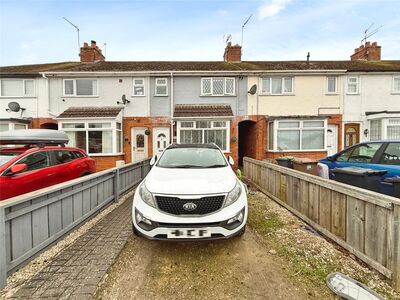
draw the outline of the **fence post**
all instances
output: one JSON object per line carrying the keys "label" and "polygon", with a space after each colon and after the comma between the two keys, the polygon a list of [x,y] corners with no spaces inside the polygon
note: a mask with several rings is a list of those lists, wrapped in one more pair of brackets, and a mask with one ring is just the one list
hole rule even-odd
{"label": "fence post", "polygon": [[117,168],[114,173],[114,182],[113,180],[114,186],[114,201],[117,202],[118,202],[119,198],[120,190],[119,192],[120,183],[119,185],[120,180],[119,175],[120,175],[119,168]]}
{"label": "fence post", "polygon": [[4,288],[6,284],[7,278],[7,270],[6,251],[6,239],[5,234],[6,236],[5,227],[5,209],[1,207],[0,208],[0,289]]}
{"label": "fence post", "polygon": [[400,291],[400,205],[396,204],[394,204],[393,209],[393,220],[392,224],[393,228],[392,232],[393,236],[393,243],[392,248],[393,246],[392,255],[392,284],[395,289],[395,290]]}

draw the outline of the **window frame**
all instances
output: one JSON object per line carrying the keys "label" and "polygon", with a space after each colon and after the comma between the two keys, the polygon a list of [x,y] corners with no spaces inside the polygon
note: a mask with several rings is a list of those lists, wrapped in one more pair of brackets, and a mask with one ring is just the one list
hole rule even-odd
{"label": "window frame", "polygon": [[[90,156],[112,156],[125,154],[123,152],[123,134],[122,122],[118,120],[112,119],[86,119],[82,120],[74,119],[72,120],[60,120],[58,124],[58,129],[67,132],[86,132],[85,141],[86,145],[85,149],[81,148]],[[112,148],[111,146],[112,151],[109,153],[93,153],[89,152],[89,131],[111,131],[111,138]],[[93,124],[96,123],[110,123],[110,127],[100,128],[89,128],[89,124]],[[84,124],[84,128],[63,128],[63,124],[77,124],[75,123]],[[121,137],[119,141],[120,143],[120,147],[121,151],[117,153],[117,131],[121,132]],[[122,125],[118,129],[117,123]],[[74,145],[70,147],[75,147]]]}
{"label": "window frame", "polygon": [[[226,132],[226,149],[222,149],[220,150],[224,153],[230,153],[230,120],[226,119],[192,119],[188,120],[181,120],[177,121],[177,143],[179,144],[181,143],[180,136],[181,131],[191,131],[196,130],[201,131],[202,141],[203,145],[204,144],[205,138],[205,131],[218,130],[225,130]],[[211,122],[211,126],[209,127],[198,127],[196,126],[198,121]],[[214,122],[225,122],[225,126],[223,127],[219,127],[214,125]],[[191,123],[193,127],[181,127],[182,123]]]}
{"label": "window frame", "polygon": [[[225,97],[228,96],[236,96],[236,78],[234,77],[202,77],[201,80],[201,85],[200,96]],[[214,94],[213,92],[213,88],[214,80],[223,80],[223,93],[221,94]],[[210,93],[204,93],[204,81],[206,80],[210,80]],[[232,79],[233,83],[233,89],[232,93],[227,92],[227,81]]]}
{"label": "window frame", "polygon": [[8,129],[6,130],[21,130],[19,129],[15,129],[15,125],[21,125],[25,127],[24,129],[28,129],[28,124],[15,122],[10,122],[0,121],[0,124],[4,124],[8,125]]}
{"label": "window frame", "polygon": [[[400,139],[400,137],[398,138],[388,137],[388,132],[389,127],[393,127],[397,126],[400,127],[400,116],[392,116],[388,117],[384,117],[374,118],[367,119],[368,123],[369,136],[368,137],[370,141],[375,141],[393,139]],[[375,121],[379,121],[381,125],[380,132],[380,138],[375,139],[371,140],[372,126],[372,122]],[[390,121],[393,120],[398,120],[399,124],[391,124]]]}
{"label": "window frame", "polygon": [[[98,97],[99,83],[99,81],[96,77],[95,79],[91,78],[63,78],[63,84],[62,89],[63,93],[63,97],[72,97],[87,98],[91,98]],[[77,80],[89,80],[96,81],[96,90],[94,95],[78,95],[77,92]],[[66,94],[65,91],[65,82],[67,81],[73,81],[73,94]]]}
{"label": "window frame", "polygon": [[[347,79],[346,90],[346,94],[351,95],[356,95],[360,94],[360,77],[358,76],[348,76]],[[349,89],[349,85],[356,85],[356,91],[354,92],[350,92]],[[350,83],[350,79],[355,77],[356,81],[355,83]]]}
{"label": "window frame", "polygon": [[[132,97],[145,97],[146,95],[145,78],[141,77],[134,77],[132,81]],[[143,87],[143,95],[139,95],[135,94],[135,87]],[[135,84],[135,80],[142,80],[143,83],[141,85]]]}
{"label": "window frame", "polygon": [[[268,146],[267,151],[270,152],[320,152],[327,151],[327,137],[328,123],[327,119],[283,119],[279,120],[268,121],[268,128],[272,123],[273,129],[273,136],[272,141],[273,145],[272,150],[268,141]],[[278,131],[290,131],[293,130],[299,130],[299,149],[281,149],[283,150],[278,149]],[[319,149],[303,149],[303,131],[312,131],[315,130],[322,130],[324,135],[323,140],[323,148]],[[299,126],[297,127],[279,128],[279,123],[287,123],[290,122],[299,122]],[[304,127],[304,122],[323,122],[323,127]],[[269,136],[267,140],[270,140]]]}
{"label": "window frame", "polygon": [[[155,78],[155,84],[154,95],[160,97],[167,97],[169,96],[168,83],[168,78],[166,77],[159,77]],[[159,86],[165,86],[166,88],[166,93],[164,94],[158,94],[157,91],[157,87]],[[165,84],[160,84],[159,85],[158,80],[165,80]]]}
{"label": "window frame", "polygon": [[[294,86],[295,76],[262,76],[260,79],[259,85],[261,86],[260,93],[260,95],[277,96],[294,95]],[[273,79],[281,79],[281,93],[273,93],[272,86]],[[285,86],[286,88],[285,81],[287,79],[291,79],[291,92],[285,92]],[[269,82],[268,92],[263,92],[264,90],[264,85],[263,80],[268,78]]]}
{"label": "window frame", "polygon": [[[326,79],[326,94],[330,95],[334,95],[338,94],[338,76],[327,76]],[[333,91],[329,91],[329,79],[332,79],[332,77],[335,81],[335,90],[332,92]]]}
{"label": "window frame", "polygon": [[[22,98],[20,97],[29,98],[35,98],[36,96],[36,80],[27,78],[28,79],[12,78],[1,78],[0,81],[0,98]],[[21,95],[7,96],[3,96],[2,93],[2,81],[14,81],[16,80],[21,80],[22,82],[22,93]],[[32,81],[33,83],[33,93],[31,94],[25,94],[26,88],[26,81]]]}
{"label": "window frame", "polygon": [[395,80],[399,80],[400,82],[400,75],[393,75],[392,82],[392,94],[400,94],[400,88],[399,90],[395,90]]}

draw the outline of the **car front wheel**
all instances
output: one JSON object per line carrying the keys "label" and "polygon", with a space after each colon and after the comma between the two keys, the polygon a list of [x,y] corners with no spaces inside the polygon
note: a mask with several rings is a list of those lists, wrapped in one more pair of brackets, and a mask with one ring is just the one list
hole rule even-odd
{"label": "car front wheel", "polygon": [[239,237],[243,236],[246,230],[246,224],[237,234],[236,236]]}

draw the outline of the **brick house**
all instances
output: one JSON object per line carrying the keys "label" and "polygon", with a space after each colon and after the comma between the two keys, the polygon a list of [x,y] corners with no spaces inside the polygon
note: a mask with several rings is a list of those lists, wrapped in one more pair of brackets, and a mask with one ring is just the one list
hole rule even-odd
{"label": "brick house", "polygon": [[[70,136],[70,145],[81,147],[96,159],[98,170],[112,167],[121,161],[128,163],[159,153],[171,142],[185,143],[214,142],[238,163],[244,155],[260,159],[289,155],[319,158],[343,148],[343,112],[347,78],[350,73],[362,72],[364,76],[381,76],[400,71],[400,61],[382,61],[378,63],[366,60],[338,61],[241,61],[241,47],[229,43],[226,47],[222,61],[206,62],[166,62],[117,62],[107,61],[93,40],[81,48],[81,62],[0,67],[0,130],[24,128],[47,128],[64,130]],[[15,111],[9,109],[9,102],[17,102],[22,109]]]}

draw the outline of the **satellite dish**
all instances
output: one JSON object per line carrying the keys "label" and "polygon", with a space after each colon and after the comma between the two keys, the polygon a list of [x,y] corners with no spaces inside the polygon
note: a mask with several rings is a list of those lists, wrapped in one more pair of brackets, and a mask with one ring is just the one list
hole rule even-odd
{"label": "satellite dish", "polygon": [[14,112],[18,112],[22,109],[21,108],[18,102],[9,102],[8,105],[9,110],[13,111]]}
{"label": "satellite dish", "polygon": [[250,89],[248,92],[249,94],[254,95],[256,94],[257,90],[257,86],[255,83]]}
{"label": "satellite dish", "polygon": [[126,96],[124,93],[121,98],[122,100],[122,102],[118,101],[117,100],[117,104],[124,104],[124,105],[128,103],[129,105],[130,101],[126,98]]}

